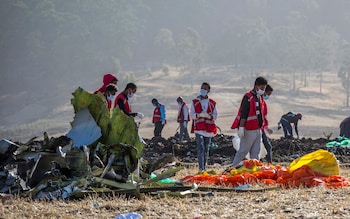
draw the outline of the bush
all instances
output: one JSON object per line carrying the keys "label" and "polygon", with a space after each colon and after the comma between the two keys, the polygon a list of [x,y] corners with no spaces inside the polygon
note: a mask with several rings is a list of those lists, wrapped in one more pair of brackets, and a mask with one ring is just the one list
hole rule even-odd
{"label": "bush", "polygon": [[164,75],[168,76],[169,74],[169,66],[165,65],[162,66],[162,71]]}

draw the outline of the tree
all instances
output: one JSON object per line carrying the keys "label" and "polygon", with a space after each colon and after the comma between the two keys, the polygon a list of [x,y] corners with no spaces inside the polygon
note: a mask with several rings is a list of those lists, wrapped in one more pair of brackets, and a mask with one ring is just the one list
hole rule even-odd
{"label": "tree", "polygon": [[346,92],[346,107],[349,107],[349,99],[350,81],[350,44],[346,43],[342,48],[342,64],[338,72],[338,77],[341,78],[342,81],[342,85]]}
{"label": "tree", "polygon": [[159,53],[161,57],[160,66],[161,66],[164,64],[169,63],[174,56],[175,52],[174,53],[175,47],[175,42],[173,38],[173,34],[172,34],[171,30],[167,29],[160,29],[156,36],[154,40],[154,44],[156,45],[159,51]]}
{"label": "tree", "polygon": [[191,72],[197,73],[200,70],[204,55],[204,51],[205,51],[203,43],[201,38],[199,34],[195,29],[191,28],[187,28],[187,30],[182,34],[180,36],[176,46],[179,59],[181,64],[189,68]]}

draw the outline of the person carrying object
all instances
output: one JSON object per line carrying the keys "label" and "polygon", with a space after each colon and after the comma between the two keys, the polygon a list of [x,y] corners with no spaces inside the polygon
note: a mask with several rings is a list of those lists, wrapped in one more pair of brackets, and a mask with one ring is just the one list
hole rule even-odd
{"label": "person carrying object", "polygon": [[125,88],[123,92],[119,93],[117,97],[116,98],[114,107],[116,107],[118,106],[120,110],[122,110],[126,115],[134,117],[138,116],[139,117],[142,119],[144,116],[143,114],[139,112],[135,113],[132,112],[131,107],[129,104],[129,99],[133,97],[137,90],[137,86],[133,83],[128,83]]}
{"label": "person carrying object", "polygon": [[252,90],[246,92],[243,96],[239,110],[237,115],[230,129],[238,129],[237,133],[240,138],[240,146],[239,150],[235,154],[231,168],[235,168],[243,164],[243,160],[249,151],[250,154],[250,158],[259,160],[260,147],[261,141],[261,128],[263,127],[264,119],[264,114],[263,116],[264,109],[263,100],[262,96],[264,95],[266,86],[268,84],[267,80],[263,77],[257,77],[255,81],[254,86]]}

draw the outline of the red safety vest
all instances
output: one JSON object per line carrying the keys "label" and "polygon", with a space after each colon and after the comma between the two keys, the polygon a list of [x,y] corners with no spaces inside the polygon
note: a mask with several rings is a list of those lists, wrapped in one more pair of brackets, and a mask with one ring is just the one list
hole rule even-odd
{"label": "red safety vest", "polygon": [[161,120],[161,115],[160,106],[162,106],[162,104],[160,104],[156,107],[155,107],[152,120],[153,123],[160,122]]}
{"label": "red safety vest", "polygon": [[[184,116],[183,109],[186,104],[184,101],[179,109],[177,122],[182,123],[185,121]],[[188,108],[187,107],[188,114],[187,115],[187,119],[185,120],[189,121],[190,120]]]}
{"label": "red safety vest", "polygon": [[127,113],[131,113],[131,109],[128,102],[127,98],[125,97],[123,93],[120,93],[115,100],[115,104],[114,104],[116,108],[119,99],[121,99],[122,100],[124,104],[126,114]]}
{"label": "red safety vest", "polygon": [[[212,119],[203,118],[199,118],[194,120],[193,121],[191,133],[194,133],[195,130],[198,130],[210,132],[215,134],[217,133],[217,129],[215,123],[216,122]],[[199,99],[195,98],[193,101],[195,112],[197,114],[201,113],[202,111],[202,107]],[[215,108],[216,103],[214,100],[210,99],[209,98],[209,102],[208,106],[207,111],[208,114],[212,114]]]}
{"label": "red safety vest", "polygon": [[[245,93],[245,97],[246,95],[250,104],[250,106],[247,119],[246,121],[245,128],[248,130],[254,130],[259,129],[259,125],[258,118],[256,112],[256,103],[254,95],[250,92],[252,91],[249,91]],[[231,127],[231,129],[235,129],[239,127],[241,112],[241,107],[242,107],[241,105],[238,111],[238,114],[235,119]],[[262,98],[259,98],[261,111],[259,112],[263,112],[264,111],[264,107],[262,103]],[[264,121],[264,115],[262,115],[263,119]]]}

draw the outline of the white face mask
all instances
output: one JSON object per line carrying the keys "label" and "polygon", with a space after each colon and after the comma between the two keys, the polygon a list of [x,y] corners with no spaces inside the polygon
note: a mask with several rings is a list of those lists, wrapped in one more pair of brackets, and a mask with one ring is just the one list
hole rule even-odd
{"label": "white face mask", "polygon": [[266,92],[265,91],[260,89],[256,91],[257,95],[261,96],[262,95]]}
{"label": "white face mask", "polygon": [[270,96],[268,95],[267,95],[263,96],[264,101],[265,100],[268,100]]}
{"label": "white face mask", "polygon": [[129,99],[133,97],[134,95],[134,93],[131,93],[127,95]]}
{"label": "white face mask", "polygon": [[204,89],[200,89],[200,94],[203,98],[204,97],[207,95],[208,91]]}
{"label": "white face mask", "polygon": [[109,95],[108,94],[107,99],[111,101],[114,100],[115,96],[116,95]]}

